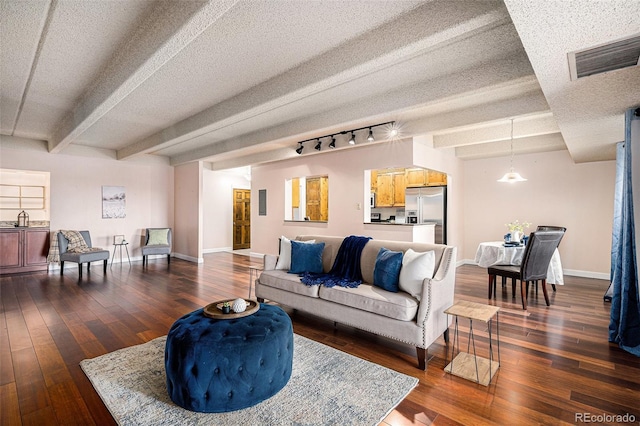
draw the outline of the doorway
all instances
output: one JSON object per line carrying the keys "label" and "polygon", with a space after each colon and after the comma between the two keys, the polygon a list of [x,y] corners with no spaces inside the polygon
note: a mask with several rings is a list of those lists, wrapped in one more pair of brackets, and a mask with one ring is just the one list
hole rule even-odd
{"label": "doorway", "polygon": [[250,205],[251,191],[248,189],[237,189],[233,188],[233,250],[244,249],[250,248],[250,221],[251,203]]}

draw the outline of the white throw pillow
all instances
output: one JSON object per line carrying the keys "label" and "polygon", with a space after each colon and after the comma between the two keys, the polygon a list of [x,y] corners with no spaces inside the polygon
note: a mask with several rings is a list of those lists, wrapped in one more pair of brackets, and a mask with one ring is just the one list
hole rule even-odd
{"label": "white throw pillow", "polygon": [[435,270],[435,251],[420,252],[416,252],[409,248],[404,254],[399,279],[399,289],[408,293],[419,301],[422,293],[422,283],[425,278],[432,278]]}
{"label": "white throw pillow", "polygon": [[[291,240],[284,236],[281,236],[280,241],[280,251],[278,259],[276,265],[275,270],[290,270],[291,264]],[[310,240],[306,241],[298,241],[304,243],[315,243],[315,240]]]}

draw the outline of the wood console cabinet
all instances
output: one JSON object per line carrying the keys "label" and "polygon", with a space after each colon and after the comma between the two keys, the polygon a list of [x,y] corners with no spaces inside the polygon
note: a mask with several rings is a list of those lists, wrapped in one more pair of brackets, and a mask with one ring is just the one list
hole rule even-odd
{"label": "wood console cabinet", "polygon": [[49,228],[6,228],[0,230],[0,274],[7,274],[40,271],[46,271],[48,266],[47,261],[47,256],[49,248]]}

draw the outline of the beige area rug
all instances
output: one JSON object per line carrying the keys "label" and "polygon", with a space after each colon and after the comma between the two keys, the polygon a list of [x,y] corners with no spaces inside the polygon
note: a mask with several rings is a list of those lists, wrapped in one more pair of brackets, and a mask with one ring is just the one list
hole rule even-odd
{"label": "beige area rug", "polygon": [[186,410],[174,404],[167,395],[164,362],[165,337],[158,338],[144,344],[122,349],[96,358],[83,360],[80,365],[118,424],[123,425],[363,425],[376,425],[394,409],[418,383],[418,379],[358,358],[298,335],[294,335],[294,355],[292,376],[286,386],[275,396],[252,407],[228,413],[197,413]]}

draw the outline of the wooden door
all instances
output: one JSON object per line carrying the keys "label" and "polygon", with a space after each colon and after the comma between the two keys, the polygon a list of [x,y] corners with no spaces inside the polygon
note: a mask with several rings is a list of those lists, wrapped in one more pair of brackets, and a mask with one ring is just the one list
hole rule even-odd
{"label": "wooden door", "polygon": [[306,179],[306,216],[312,221],[328,221],[328,177],[315,177]]}
{"label": "wooden door", "polygon": [[306,178],[306,216],[312,221],[317,221],[321,220],[321,185],[320,178]]}
{"label": "wooden door", "polygon": [[250,248],[250,195],[251,191],[247,189],[233,189],[233,196],[234,200],[233,211],[233,215],[234,219],[233,224],[233,250]]}

